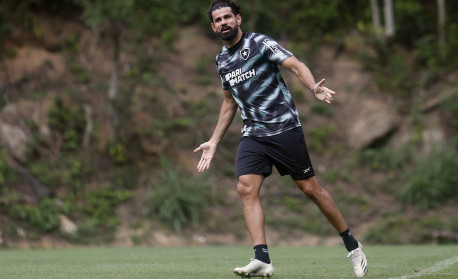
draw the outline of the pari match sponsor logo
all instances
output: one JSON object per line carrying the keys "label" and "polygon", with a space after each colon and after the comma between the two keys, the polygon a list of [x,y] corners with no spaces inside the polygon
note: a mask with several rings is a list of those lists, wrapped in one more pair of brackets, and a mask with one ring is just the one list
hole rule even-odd
{"label": "pari match sponsor logo", "polygon": [[230,86],[232,86],[236,85],[253,77],[256,76],[256,71],[257,70],[253,69],[248,70],[250,71],[242,72],[242,68],[240,68],[236,70],[229,73],[225,75],[225,79],[230,83]]}

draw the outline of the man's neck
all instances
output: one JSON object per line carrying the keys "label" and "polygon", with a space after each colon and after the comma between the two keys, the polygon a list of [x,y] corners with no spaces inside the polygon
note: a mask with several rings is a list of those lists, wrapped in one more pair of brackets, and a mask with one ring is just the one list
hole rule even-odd
{"label": "man's neck", "polygon": [[236,45],[241,39],[243,35],[243,33],[241,29],[239,27],[239,32],[238,32],[236,37],[233,39],[229,41],[223,41],[225,46],[229,49],[230,48]]}

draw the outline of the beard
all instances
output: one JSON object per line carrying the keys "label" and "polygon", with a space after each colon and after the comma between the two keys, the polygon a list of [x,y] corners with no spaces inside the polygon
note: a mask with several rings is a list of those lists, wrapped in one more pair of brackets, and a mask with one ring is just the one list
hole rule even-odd
{"label": "beard", "polygon": [[[236,37],[238,33],[238,28],[232,28],[228,26],[223,26],[219,34],[219,37],[224,41],[230,41]],[[229,30],[227,29],[231,30],[227,33],[223,33],[223,31]]]}

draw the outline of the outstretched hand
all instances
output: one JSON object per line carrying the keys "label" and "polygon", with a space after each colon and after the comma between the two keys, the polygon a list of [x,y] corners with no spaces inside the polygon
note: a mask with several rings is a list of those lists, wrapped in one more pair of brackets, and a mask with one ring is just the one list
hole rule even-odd
{"label": "outstretched hand", "polygon": [[314,85],[313,91],[316,97],[316,98],[329,104],[333,101],[333,95],[337,94],[336,93],[328,88],[323,86],[325,79],[323,79],[318,83]]}
{"label": "outstretched hand", "polygon": [[203,151],[201,158],[197,166],[198,173],[199,172],[203,172],[208,169],[209,169],[211,161],[213,158],[216,151],[216,144],[208,142],[206,142],[202,144],[197,148],[193,151],[196,152]]}

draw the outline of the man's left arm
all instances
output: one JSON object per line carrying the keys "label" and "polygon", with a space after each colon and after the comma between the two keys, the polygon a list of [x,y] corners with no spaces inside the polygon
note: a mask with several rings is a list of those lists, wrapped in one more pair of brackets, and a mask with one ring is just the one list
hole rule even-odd
{"label": "man's left arm", "polygon": [[316,98],[327,103],[331,103],[333,100],[333,95],[337,94],[328,88],[323,86],[325,79],[323,79],[318,83],[316,83],[312,73],[308,67],[294,56],[291,56],[285,60],[281,65],[283,67],[289,70],[295,74],[300,80],[304,86],[314,93]]}

